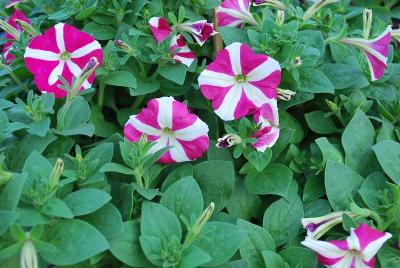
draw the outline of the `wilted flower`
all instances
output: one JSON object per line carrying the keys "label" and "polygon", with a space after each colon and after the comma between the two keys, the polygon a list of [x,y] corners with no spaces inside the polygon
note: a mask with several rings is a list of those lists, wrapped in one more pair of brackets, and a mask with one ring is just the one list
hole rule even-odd
{"label": "wilted flower", "polygon": [[8,22],[7,24],[3,24],[6,22],[0,23],[0,24],[4,26],[2,27],[6,32],[6,36],[7,42],[4,44],[2,53],[4,57],[7,64],[9,64],[14,60],[14,56],[10,53],[10,49],[11,49],[13,44],[12,40],[18,40],[19,38],[19,34],[23,31],[17,23],[16,21],[17,19],[25,22],[29,24],[30,24],[30,20],[25,16],[23,12],[19,10],[15,10],[11,16],[9,17]]}
{"label": "wilted flower", "polygon": [[199,20],[201,21],[191,22],[186,22],[181,24],[176,27],[180,31],[186,31],[191,33],[199,45],[202,46],[209,38],[217,33],[214,29],[213,23],[208,23],[207,20]]}
{"label": "wilted flower", "polygon": [[191,66],[191,65],[195,59],[195,55],[190,49],[187,45],[186,43],[183,35],[180,34],[175,36],[171,39],[170,50],[172,54],[173,54],[172,59],[187,66],[187,67]]}
{"label": "wilted flower", "polygon": [[281,1],[277,0],[254,0],[253,3],[254,6],[265,5],[270,6],[277,9],[284,10],[286,8],[284,4]]}
{"label": "wilted flower", "polygon": [[217,9],[216,16],[217,16],[218,26],[224,26],[241,27],[245,23],[249,23],[254,25],[258,25],[257,21],[254,18],[250,11],[250,0],[224,0],[221,4]]}
{"label": "wilted flower", "polygon": [[[78,77],[82,74],[82,70],[92,57],[96,57],[100,64],[102,63],[102,50],[100,44],[89,34],[82,32],[67,24],[59,23],[49,29],[42,35],[37,36],[32,39],[29,44],[24,55],[26,65],[29,71],[34,74],[35,82],[38,88],[44,93],[54,93],[56,98],[61,98],[67,95],[67,92],[59,88],[58,85],[63,83],[59,80],[58,76],[62,76],[71,84],[73,76]],[[94,73],[84,81],[80,90],[90,88],[95,76]]]}
{"label": "wilted flower", "polygon": [[[327,232],[333,227],[338,224],[342,222],[342,217],[344,212],[340,211],[341,212],[333,212],[326,215],[320,217],[310,218],[303,218],[301,221],[303,226],[307,231],[307,236],[314,239],[317,239],[324,235]],[[346,212],[347,215],[351,217],[351,216],[355,216],[355,214],[350,212]]]}
{"label": "wilted flower", "polygon": [[217,142],[216,146],[219,148],[227,148],[233,146],[233,145],[242,143],[243,141],[240,136],[239,136],[236,134],[228,134],[224,136],[223,137],[218,139]]}
{"label": "wilted flower", "polygon": [[389,233],[384,233],[369,227],[367,224],[363,223],[355,230],[351,228],[351,234],[344,240],[335,240],[327,242],[323,241],[319,241],[312,238],[308,237],[302,242],[303,245],[315,251],[318,255],[319,262],[327,267],[348,268],[375,268],[375,255],[387,240],[393,236]]}
{"label": "wilted flower", "polygon": [[263,152],[268,148],[272,147],[276,142],[279,137],[280,130],[279,127],[279,118],[277,104],[276,100],[272,101],[272,102],[264,104],[259,110],[259,111],[254,114],[254,119],[260,128],[252,137],[258,140],[251,145],[258,151]]}
{"label": "wilted flower", "polygon": [[278,88],[277,90],[278,94],[278,98],[285,101],[289,101],[295,94],[296,96],[296,92],[286,89],[282,89]]}
{"label": "wilted flower", "polygon": [[168,22],[165,18],[161,17],[151,17],[149,21],[150,30],[151,30],[153,35],[157,42],[158,43],[162,42],[164,40],[171,34],[172,30]]}
{"label": "wilted flower", "polygon": [[368,40],[360,38],[342,38],[341,42],[352,45],[360,49],[365,54],[369,67],[372,81],[379,80],[383,75],[387,67],[387,63],[388,59],[389,49],[391,38],[391,33],[392,31],[391,26],[388,26],[384,32],[380,35],[373,39]]}
{"label": "wilted flower", "polygon": [[247,45],[235,42],[231,44],[224,49],[218,52],[215,59],[200,75],[198,80],[201,91],[207,99],[212,100],[212,104],[216,114],[223,120],[230,120],[237,119],[256,112],[263,104],[274,102],[277,97],[276,89],[280,82],[281,76],[281,70],[278,62],[264,54],[255,54],[253,50]]}
{"label": "wilted flower", "polygon": [[24,243],[21,251],[20,258],[20,262],[21,268],[39,268],[37,254],[33,243],[31,240],[27,239]]}
{"label": "wilted flower", "polygon": [[306,20],[310,18],[319,10],[323,7],[329,4],[338,2],[338,0],[317,0],[315,1],[314,1],[313,5],[307,9],[303,16],[303,19]]}
{"label": "wilted flower", "polygon": [[187,161],[191,161],[201,157],[208,148],[209,144],[208,133],[208,128],[207,124],[194,114],[190,113],[187,106],[171,97],[163,97],[150,100],[147,104],[147,108],[142,109],[138,115],[132,115],[126,124],[124,130],[124,134],[127,139],[132,142],[137,142],[143,134],[147,135],[148,140],[156,142],[150,150],[150,154],[168,146],[172,147],[159,160],[160,163],[170,163]]}

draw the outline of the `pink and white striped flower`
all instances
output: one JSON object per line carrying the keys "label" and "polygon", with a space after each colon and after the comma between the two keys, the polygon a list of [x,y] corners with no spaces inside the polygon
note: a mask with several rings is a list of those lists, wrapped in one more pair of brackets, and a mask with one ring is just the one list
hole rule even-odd
{"label": "pink and white striped flower", "polygon": [[254,119],[257,124],[261,129],[255,133],[252,137],[258,140],[251,145],[258,151],[263,152],[268,148],[272,147],[276,142],[279,137],[280,130],[279,125],[279,118],[277,105],[277,101],[275,99],[269,103],[264,104],[254,115]]}
{"label": "pink and white striped flower", "polygon": [[163,97],[150,100],[147,104],[147,108],[143,108],[139,114],[131,116],[124,128],[124,134],[127,139],[132,142],[137,142],[143,134],[147,134],[147,139],[156,143],[151,149],[150,154],[168,146],[172,147],[159,160],[160,163],[169,163],[191,161],[201,157],[208,148],[209,144],[208,131],[208,125],[197,116],[189,112],[186,105],[177,101],[172,97]]}
{"label": "pink and white striped flower", "polygon": [[189,48],[186,43],[183,35],[180,34],[175,36],[171,39],[170,51],[171,51],[173,55],[172,58],[173,59],[177,62],[181,63],[187,66],[188,67],[190,67],[193,62],[196,58],[194,53]]}
{"label": "pink and white striped flower", "polygon": [[168,22],[165,18],[161,17],[151,17],[149,21],[150,30],[151,30],[153,35],[157,42],[158,43],[162,42],[164,40],[171,34],[172,30]]}
{"label": "pink and white striped flower", "polygon": [[213,23],[208,23],[207,20],[199,20],[201,21],[191,22],[186,22],[181,24],[176,27],[180,31],[186,31],[191,33],[199,45],[202,46],[209,38],[217,33],[218,32],[214,31],[214,27]]}
{"label": "pink and white striped flower", "polygon": [[257,21],[254,18],[250,11],[250,0],[224,0],[221,5],[217,8],[216,17],[217,15],[218,26],[242,27],[244,23],[249,23],[254,25],[258,25]]}
{"label": "pink and white striped flower", "polygon": [[281,79],[281,70],[278,62],[264,54],[255,54],[253,50],[247,45],[239,43],[233,43],[224,49],[218,52],[215,59],[200,75],[198,79],[201,91],[206,98],[212,101],[212,105],[217,115],[224,120],[234,120],[256,112],[261,106],[267,103],[272,104],[276,102],[277,96],[277,88]]}
{"label": "pink and white striped flower", "polygon": [[20,0],[9,0],[5,7],[8,8],[10,8],[20,3],[22,1]]}
{"label": "pink and white striped flower", "polygon": [[[67,24],[59,23],[49,29],[42,35],[37,36],[32,39],[29,44],[24,55],[26,65],[29,71],[34,74],[35,82],[39,90],[45,93],[53,93],[56,98],[61,98],[67,95],[67,92],[59,88],[58,85],[62,84],[58,77],[62,76],[71,84],[73,76],[77,77],[81,74],[84,67],[89,60],[93,57],[97,58],[100,64],[102,63],[102,52],[101,45],[89,34],[82,32]],[[92,73],[84,82],[80,90],[90,88],[96,74]]]}
{"label": "pink and white striped flower", "polygon": [[303,245],[315,251],[318,255],[319,262],[327,267],[338,268],[375,268],[375,256],[379,250],[387,240],[393,236],[389,233],[384,233],[370,227],[363,222],[356,230],[352,229],[350,235],[344,240],[335,240],[327,242],[315,240],[308,237],[302,242]]}
{"label": "pink and white striped flower", "polygon": [[[4,44],[2,53],[4,57],[7,64],[9,64],[13,61],[15,57],[10,53],[10,49],[11,51],[13,44],[13,40],[16,38],[11,34],[6,32],[6,36],[7,42]],[[23,12],[19,10],[15,10],[9,18],[7,23],[19,32],[22,32],[22,30],[16,22],[16,19],[18,19],[26,22],[30,24],[30,20],[27,18]]]}
{"label": "pink and white striped flower", "polygon": [[373,39],[368,40],[360,38],[345,38],[341,40],[343,43],[352,45],[358,48],[363,52],[366,57],[369,67],[372,81],[379,80],[383,75],[387,67],[387,63],[391,39],[391,35],[392,29],[389,25],[384,32],[380,35]]}

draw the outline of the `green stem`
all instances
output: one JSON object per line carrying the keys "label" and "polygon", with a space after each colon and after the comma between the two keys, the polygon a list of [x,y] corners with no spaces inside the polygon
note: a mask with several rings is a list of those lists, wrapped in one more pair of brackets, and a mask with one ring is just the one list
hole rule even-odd
{"label": "green stem", "polygon": [[66,113],[69,108],[70,104],[71,104],[69,96],[66,97],[66,101],[64,105],[64,106],[61,107],[62,110],[61,111],[60,118],[57,124],[57,129],[62,130],[64,126],[64,120]]}
{"label": "green stem", "polygon": [[140,171],[138,170],[140,169],[135,169],[134,172],[135,179],[137,184],[142,188],[144,188],[143,186],[142,175]]}
{"label": "green stem", "polygon": [[133,110],[134,109],[140,106],[140,105],[144,98],[144,95],[140,95],[140,96],[135,97],[135,99],[132,105]]}
{"label": "green stem", "polygon": [[15,82],[16,83],[27,93],[29,92],[29,90],[23,83],[13,72],[11,68],[1,63],[0,64],[0,68],[3,68],[7,70],[11,77]]}
{"label": "green stem", "polygon": [[141,73],[143,78],[146,79],[147,79],[147,73],[145,67],[141,61],[136,57],[134,57],[138,63],[140,69],[140,73]]}
{"label": "green stem", "polygon": [[101,78],[99,85],[98,103],[98,106],[103,107],[105,91],[105,84],[103,80]]}

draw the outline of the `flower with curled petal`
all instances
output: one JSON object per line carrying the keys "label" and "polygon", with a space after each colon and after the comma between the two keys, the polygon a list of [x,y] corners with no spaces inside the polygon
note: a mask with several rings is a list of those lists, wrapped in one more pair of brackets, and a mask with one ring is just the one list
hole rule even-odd
{"label": "flower with curled petal", "polygon": [[[43,34],[32,38],[27,48],[24,56],[26,65],[29,71],[34,74],[34,79],[38,89],[44,93],[53,93],[57,99],[67,96],[67,92],[57,87],[62,83],[59,78],[61,75],[71,85],[73,77],[77,77],[81,75],[83,69],[87,62],[94,56],[101,65],[103,56],[101,46],[92,36],[77,29],[67,24],[62,23],[58,23]],[[84,81],[80,90],[90,88],[94,80],[95,74],[93,73]]]}
{"label": "flower with curled petal", "polygon": [[244,23],[249,23],[253,25],[258,25],[257,21],[254,18],[250,11],[250,0],[224,0],[221,4],[217,9],[216,16],[217,16],[218,26],[242,27]]}
{"label": "flower with curled petal", "polygon": [[204,152],[208,149],[209,144],[208,131],[208,125],[197,116],[189,112],[186,105],[177,101],[172,97],[163,97],[150,100],[147,104],[147,108],[142,109],[140,113],[136,115],[132,115],[124,127],[124,134],[127,139],[132,142],[138,142],[142,135],[146,135],[149,141],[153,141],[155,144],[148,152],[153,153],[161,149],[169,146],[171,147],[159,160],[160,163],[171,163],[188,161],[192,161],[202,156]]}
{"label": "flower with curled petal", "polygon": [[260,128],[252,137],[258,140],[251,145],[258,151],[263,152],[268,148],[272,147],[276,142],[279,137],[280,130],[279,127],[279,119],[277,103],[276,101],[272,101],[274,102],[264,104],[254,115],[254,121],[258,124]]}
{"label": "flower with curled petal", "polygon": [[151,30],[153,35],[157,42],[158,43],[162,42],[164,40],[171,34],[172,30],[168,22],[165,18],[161,17],[151,17],[149,21],[150,30]]}
{"label": "flower with curled petal", "polygon": [[281,79],[281,70],[278,62],[264,54],[257,54],[248,46],[237,42],[231,44],[224,49],[218,52],[215,59],[200,75],[198,79],[199,85],[202,93],[207,99],[212,100],[212,105],[215,112],[220,118],[227,121],[237,119],[256,112],[262,106],[267,103],[274,104],[277,98],[277,88]]}
{"label": "flower with curled petal", "polygon": [[201,46],[211,37],[217,33],[218,32],[214,31],[214,27],[213,23],[208,23],[207,20],[199,20],[201,21],[191,22],[186,22],[178,25],[177,28],[180,31],[185,31],[191,33],[199,45]]}
{"label": "flower with curled petal", "polygon": [[187,66],[188,67],[190,67],[193,62],[196,58],[194,53],[189,48],[186,43],[183,35],[180,34],[175,36],[171,39],[170,50],[173,55],[172,54],[172,59]]}
{"label": "flower with curled petal", "polygon": [[379,250],[387,240],[393,236],[389,233],[384,233],[369,227],[367,224],[363,223],[356,229],[351,229],[351,234],[346,239],[346,240],[320,241],[308,237],[301,243],[305,246],[315,251],[318,255],[319,262],[327,267],[338,268],[375,268],[375,256]]}

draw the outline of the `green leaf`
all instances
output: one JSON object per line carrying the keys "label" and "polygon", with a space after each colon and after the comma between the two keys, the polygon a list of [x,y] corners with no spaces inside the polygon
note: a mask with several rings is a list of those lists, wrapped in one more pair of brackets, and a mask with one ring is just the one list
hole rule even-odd
{"label": "green leaf", "polygon": [[182,259],[178,266],[178,268],[195,268],[200,266],[205,263],[209,262],[211,260],[211,256],[208,254],[203,250],[195,246],[191,246],[182,252]]}
{"label": "green leaf", "polygon": [[246,44],[250,44],[246,31],[233,27],[225,26],[227,27],[219,27],[218,30],[226,46],[227,46],[235,42],[245,43]]}
{"label": "green leaf", "polygon": [[361,110],[357,110],[357,111],[350,122],[347,126],[343,133],[342,138],[342,142],[346,157],[345,158],[345,164],[355,171],[360,174],[369,174],[368,171],[373,163],[373,153],[371,149],[374,143],[375,139],[375,132],[374,128],[372,124],[368,118]]}
{"label": "green leaf", "polygon": [[11,210],[11,211],[16,209],[22,193],[23,187],[27,176],[24,172],[23,174],[14,174],[10,181],[7,183],[0,195],[0,210]]}
{"label": "green leaf", "polygon": [[53,251],[45,251],[41,252],[41,256],[48,262],[54,265],[72,265],[83,261],[108,249],[108,243],[100,232],[88,223],[74,219],[72,220],[64,220],[58,221],[48,227],[44,232],[42,239],[43,241],[51,244],[57,248]]}
{"label": "green leaf", "polygon": [[135,88],[131,88],[130,91],[130,95],[133,96],[138,96],[148,94],[157,91],[160,87],[160,83],[158,80],[154,81],[146,81],[139,78],[136,79],[137,85],[137,87]]}
{"label": "green leaf", "polygon": [[240,227],[236,226],[232,224],[221,222],[210,222],[205,225],[199,239],[193,244],[195,245],[203,250],[211,256],[212,260],[201,266],[210,267],[216,266],[225,262],[231,258],[235,253],[238,249],[243,238],[246,233],[246,231]]}
{"label": "green leaf", "polygon": [[240,246],[240,253],[241,257],[247,261],[251,267],[262,267],[264,262],[262,252],[264,250],[275,251],[275,244],[273,239],[269,233],[263,228],[259,226],[243,220],[239,219],[237,223],[238,225],[247,231],[247,236],[246,234]]}
{"label": "green leaf", "polygon": [[299,90],[304,92],[315,93],[334,93],[334,88],[328,77],[326,77],[324,73],[316,69],[312,68],[302,68],[299,73],[300,74],[299,81]]}
{"label": "green leaf", "polygon": [[164,260],[161,255],[162,247],[162,240],[158,237],[151,236],[145,235],[141,235],[139,238],[141,247],[142,247],[144,253],[148,260],[153,264],[160,266],[163,264]]}
{"label": "green leaf", "polygon": [[137,86],[136,79],[134,75],[130,72],[126,71],[114,71],[110,73],[104,78],[104,83],[105,83],[109,85],[125,87],[132,88],[136,88]]}
{"label": "green leaf", "polygon": [[193,174],[202,191],[204,200],[205,206],[208,206],[211,202],[215,202],[215,210],[218,211],[225,207],[227,201],[230,197],[234,188],[235,176],[233,165],[230,161],[213,160],[211,161],[206,161],[195,165]]}
{"label": "green leaf", "polygon": [[32,134],[35,135],[42,137],[44,137],[47,133],[49,129],[51,121],[49,117],[46,117],[45,119],[38,121],[32,122],[29,126],[27,131]]}
{"label": "green leaf", "polygon": [[149,264],[146,259],[140,246],[139,240],[140,230],[140,224],[136,221],[129,221],[124,223],[123,224],[123,231],[114,237],[109,241],[111,253],[119,260],[125,264],[135,267],[145,267]]}
{"label": "green leaf", "polygon": [[260,152],[255,150],[251,148],[252,149],[248,148],[250,149],[244,151],[244,155],[249,162],[252,163],[255,168],[260,172],[265,168],[271,159],[272,155],[272,151],[268,148],[264,152]]}
{"label": "green leaf", "polygon": [[3,235],[8,229],[15,221],[18,218],[19,214],[19,213],[13,211],[1,210],[0,211],[0,235]]}
{"label": "green leaf", "polygon": [[168,64],[165,66],[160,66],[158,70],[159,70],[160,75],[161,75],[165,78],[180,85],[183,85],[186,77],[186,68],[183,64],[179,63],[175,63],[177,64]]}
{"label": "green leaf", "polygon": [[339,163],[343,163],[343,157],[341,153],[338,148],[330,143],[326,137],[322,137],[315,140],[315,141],[322,153],[323,157],[323,162],[325,163],[329,160],[335,161]]}
{"label": "green leaf", "polygon": [[100,40],[105,40],[114,39],[115,35],[116,32],[114,28],[108,25],[104,25],[98,24],[94,22],[90,22],[84,25],[83,31],[88,33],[92,35],[95,39]]}
{"label": "green leaf", "polygon": [[114,205],[108,203],[104,205],[104,206],[92,213],[79,218],[87,222],[93,226],[101,232],[107,239],[113,237],[117,235],[123,231],[123,224],[122,220],[121,215],[118,210]]}
{"label": "green leaf", "polygon": [[310,129],[316,133],[321,134],[331,134],[339,132],[340,130],[334,123],[331,118],[325,116],[325,114],[321,111],[316,111],[305,114],[305,116],[306,122]]}
{"label": "green leaf", "polygon": [[72,213],[70,209],[65,202],[60,199],[56,198],[52,198],[41,208],[40,212],[46,215],[52,216],[65,218],[69,219],[73,218],[74,215]]}
{"label": "green leaf", "polygon": [[74,215],[74,216],[78,216],[88,214],[93,212],[100,208],[104,205],[111,200],[111,196],[107,193],[103,191],[97,189],[87,188],[88,189],[83,189],[73,192],[69,194],[64,198],[64,202],[68,205]]}
{"label": "green leaf", "polygon": [[127,167],[117,163],[107,163],[101,167],[100,170],[102,172],[113,172],[130,175],[134,174],[134,171],[131,169]]}
{"label": "green leaf", "polygon": [[251,193],[264,195],[269,194],[279,195],[283,197],[287,196],[290,184],[292,180],[293,175],[291,170],[284,165],[275,163],[271,163],[261,172],[252,172],[246,176],[245,181],[245,186]]}
{"label": "green leaf", "polygon": [[262,255],[264,262],[265,267],[268,268],[285,268],[287,267],[285,262],[283,258],[278,254],[272,251],[267,250],[263,250],[265,251],[262,251]]}
{"label": "green leaf", "polygon": [[400,145],[398,142],[387,140],[374,145],[372,148],[375,153],[378,160],[382,168],[385,172],[391,179],[394,182],[398,185],[400,184]]}
{"label": "green leaf", "polygon": [[185,177],[176,182],[167,188],[161,198],[160,203],[166,207],[179,217],[184,216],[189,222],[193,214],[197,217],[200,215],[203,209],[203,199],[201,191],[196,181],[193,177]]}
{"label": "green leaf", "polygon": [[322,70],[332,83],[335,89],[343,89],[348,88],[361,82],[367,82],[364,73],[358,69],[350,65],[346,64],[334,63],[330,63],[332,64],[327,64],[322,67]]}
{"label": "green leaf", "polygon": [[181,240],[182,232],[181,226],[177,217],[169,210],[163,206],[159,204],[151,202],[145,201],[142,206],[141,225],[141,234],[144,235],[167,239],[175,236]]}
{"label": "green leaf", "polygon": [[290,266],[291,267],[299,267],[316,268],[317,266],[317,260],[316,256],[314,252],[308,249],[299,247],[290,247],[292,248],[288,248],[281,251],[280,254],[284,259]]}
{"label": "green leaf", "polygon": [[263,226],[271,235],[273,237],[277,247],[286,243],[296,235],[299,230],[301,226],[301,220],[304,216],[303,206],[301,201],[298,195],[296,194],[291,201],[288,201],[282,198],[281,198],[270,205],[267,209],[264,214],[263,221]]}
{"label": "green leaf", "polygon": [[354,198],[363,181],[363,178],[350,168],[342,164],[336,162],[328,161],[326,166],[325,173],[325,184],[327,196],[330,203],[332,207],[335,211],[340,211],[344,210],[349,209],[350,202],[349,197]]}
{"label": "green leaf", "polygon": [[380,191],[382,191],[387,188],[387,182],[385,177],[382,173],[378,172],[376,172],[371,174],[366,178],[361,186],[361,189],[357,192],[359,192],[361,197],[368,207],[372,209],[377,210],[378,208],[381,204],[381,198]]}

